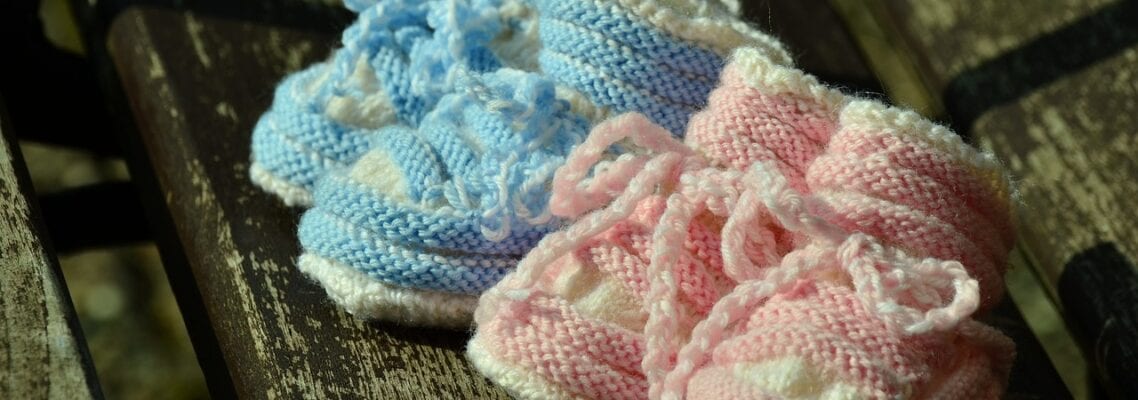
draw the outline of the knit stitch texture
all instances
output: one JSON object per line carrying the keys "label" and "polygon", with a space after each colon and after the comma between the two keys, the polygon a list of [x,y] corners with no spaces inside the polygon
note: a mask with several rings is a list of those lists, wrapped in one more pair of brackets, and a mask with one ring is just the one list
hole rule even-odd
{"label": "knit stitch texture", "polygon": [[[556,174],[551,209],[558,216],[582,216],[572,226],[549,235],[506,278],[483,295],[475,315],[477,330],[467,352],[476,368],[520,398],[993,398],[1003,392],[1013,352],[1009,338],[969,318],[999,300],[1007,257],[1014,238],[1010,220],[1008,180],[993,157],[975,151],[950,132],[909,112],[850,98],[751,48],[738,49],[704,110],[692,118],[683,144],[640,115],[625,115],[598,126]],[[599,157],[612,143],[630,141],[647,151],[610,160]]]}
{"label": "knit stitch texture", "polygon": [[[302,219],[299,237],[305,253],[298,262],[301,269],[325,286],[331,298],[356,315],[422,325],[468,326],[476,295],[497,282],[540,238],[562,226],[561,219],[553,217],[547,206],[551,177],[572,147],[580,143],[593,122],[614,110],[627,109],[649,112],[641,103],[620,101],[647,93],[701,104],[712,83],[723,63],[722,38],[743,38],[777,59],[787,58],[778,43],[732,18],[708,19],[706,15],[727,15],[732,7],[702,5],[686,14],[650,2],[574,0],[555,5],[587,10],[566,35],[580,35],[608,31],[617,39],[594,39],[589,46],[563,47],[558,54],[573,61],[573,70],[547,68],[540,74],[526,74],[507,68],[490,73],[456,74],[463,83],[432,110],[418,127],[388,127],[373,136],[370,151],[344,172],[331,172],[316,186],[314,207]],[[552,22],[541,21],[543,60],[563,43]],[[683,38],[697,27],[723,27],[730,33],[702,43]],[[404,303],[422,297],[415,310],[437,310],[416,314],[414,321],[387,301],[397,298]],[[655,115],[661,124],[673,117],[686,121],[695,109]],[[644,75],[666,68],[679,72],[671,79],[646,79]],[[541,13],[567,13],[550,2],[537,2]],[[453,295],[440,304],[440,292]]]}
{"label": "knit stitch texture", "polygon": [[508,65],[523,68],[536,68],[532,53],[536,51],[536,33],[531,10],[516,0],[467,0],[445,1],[392,0],[388,1],[346,2],[348,7],[359,12],[356,22],[344,31],[342,38],[343,47],[336,51],[328,62],[314,65],[285,79],[277,89],[272,106],[258,122],[253,133],[251,176],[254,182],[290,205],[310,205],[314,183],[329,170],[348,166],[368,149],[367,135],[384,126],[395,123],[416,126],[443,95],[454,90],[454,76],[461,71],[486,72]]}
{"label": "knit stitch texture", "polygon": [[690,115],[702,107],[722,67],[724,54],[741,44],[759,46],[783,63],[789,63],[789,58],[779,44],[768,36],[748,27],[732,14],[730,7],[711,2],[679,1],[667,2],[620,0],[533,0],[534,6],[538,10],[541,45],[539,60],[543,71],[561,83],[582,92],[594,103],[617,113],[639,111],[678,136],[684,132],[684,127]]}
{"label": "knit stitch texture", "polygon": [[[446,96],[417,129],[391,125],[373,136],[375,148],[349,169],[331,172],[316,188],[316,205],[302,217],[298,236],[306,252],[300,261],[302,270],[327,285],[321,263],[355,269],[384,284],[424,291],[443,291],[465,297],[464,315],[456,318],[454,309],[439,309],[439,324],[461,326],[469,317],[475,295],[499,280],[538,239],[558,227],[558,222],[545,209],[549,194],[545,184],[573,145],[580,142],[589,128],[586,119],[569,112],[569,103],[557,98],[554,83],[538,75],[504,68],[496,72],[464,78],[457,93]],[[372,308],[390,309],[387,305],[349,307],[349,311],[369,317],[384,317]]]}

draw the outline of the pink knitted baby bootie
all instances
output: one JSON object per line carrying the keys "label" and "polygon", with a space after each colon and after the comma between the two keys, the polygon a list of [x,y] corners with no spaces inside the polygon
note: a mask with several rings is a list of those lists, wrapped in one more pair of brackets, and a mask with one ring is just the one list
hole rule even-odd
{"label": "pink knitted baby bootie", "polygon": [[[1001,297],[1007,257],[1014,240],[1008,180],[996,160],[964,144],[956,135],[911,113],[868,101],[852,101],[842,106],[839,122],[821,154],[810,163],[803,179],[781,173],[769,161],[752,165],[745,182],[761,200],[761,208],[802,241],[776,264],[755,263],[760,271],[740,284],[719,302],[692,331],[681,351],[674,340],[646,352],[644,371],[668,371],[658,381],[649,373],[652,397],[667,398],[939,398],[997,398],[1003,393],[1014,352],[1013,342],[997,331],[970,319],[974,312],[994,306]],[[645,331],[648,336],[676,331],[678,325],[652,315]],[[663,296],[664,308],[675,301]],[[659,286],[675,286],[661,278]],[[751,260],[737,260],[749,267]]]}
{"label": "pink knitted baby bootie", "polygon": [[[879,398],[973,395],[986,398],[1002,392],[1012,354],[1010,340],[969,318],[998,299],[1012,233],[1008,209],[1009,186],[997,163],[967,146],[947,131],[914,115],[870,102],[852,100],[793,68],[775,63],[756,50],[740,49],[726,68],[706,110],[692,117],[684,144],[638,115],[624,115],[598,126],[558,172],[550,209],[559,215],[580,218],[569,228],[549,236],[513,272],[483,296],[475,317],[478,327],[467,352],[477,369],[521,398]],[[604,154],[613,144],[640,149],[615,158]]]}

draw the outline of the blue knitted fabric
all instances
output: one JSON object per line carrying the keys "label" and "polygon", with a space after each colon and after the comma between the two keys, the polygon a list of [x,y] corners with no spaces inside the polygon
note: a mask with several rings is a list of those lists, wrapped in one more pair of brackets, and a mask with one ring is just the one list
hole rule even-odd
{"label": "blue knitted fabric", "polygon": [[343,160],[358,156],[362,149],[366,149],[368,143],[363,135],[347,134],[349,129],[315,110],[315,105],[302,88],[307,86],[322,73],[323,64],[319,64],[287,77],[276,89],[272,108],[261,117],[255,128],[251,145],[254,162],[267,168],[274,174],[298,185],[306,185],[322,176],[325,169],[324,158]]}
{"label": "blue knitted fabric", "polygon": [[[360,177],[349,170],[333,171],[321,181],[315,192],[315,206],[302,217],[298,237],[305,251],[356,268],[381,281],[401,286],[475,295],[496,282],[515,265],[516,260],[561,223],[547,211],[550,180],[571,149],[583,140],[590,125],[586,119],[570,112],[568,102],[555,98],[555,82],[540,75],[504,68],[495,72],[461,79],[459,90],[444,97],[417,129],[392,125],[373,136],[374,148],[354,168],[378,156],[395,167]],[[368,185],[368,179],[386,179],[389,174],[399,174],[402,187]]]}
{"label": "blue knitted fabric", "polygon": [[[302,218],[298,236],[306,254],[357,270],[376,280],[396,287],[475,295],[494,283],[546,234],[557,229],[561,222],[549,215],[547,205],[551,175],[594,122],[571,113],[566,101],[555,98],[554,86],[573,88],[595,105],[609,108],[613,113],[639,111],[677,135],[681,135],[691,114],[702,108],[726,60],[710,47],[679,38],[615,3],[594,0],[532,0],[539,16],[541,76],[505,68],[489,73],[462,74],[464,83],[444,98],[419,126],[391,126],[372,136],[372,150],[349,169],[332,172],[322,178],[314,193],[315,205]],[[399,175],[398,184],[390,182],[390,174]]]}
{"label": "blue knitted fabric", "polygon": [[532,0],[539,14],[539,26],[542,48],[539,58],[543,71],[561,83],[581,91],[596,104],[610,107],[617,113],[633,111],[640,112],[678,136],[682,134],[690,115],[704,106],[707,95],[715,85],[725,60],[717,53],[700,45],[679,39],[625,9],[600,0]]}
{"label": "blue knitted fabric", "polygon": [[[334,97],[360,103],[373,94],[351,83],[361,56],[374,71],[375,78],[388,99],[397,122],[414,127],[443,95],[453,91],[453,74],[460,69],[481,72],[496,70],[503,64],[490,48],[490,42],[503,30],[514,25],[500,21],[498,8],[503,0],[433,1],[387,0],[382,2],[366,1],[350,1],[345,4],[360,11],[357,21],[342,34],[342,46],[327,64],[320,64],[286,78],[277,89],[273,104],[255,127],[252,146],[252,160],[256,167],[288,185],[309,190],[327,170],[347,166],[367,150],[367,142],[362,137],[372,132],[368,127],[356,126],[331,118],[325,108]],[[271,191],[272,186],[257,182]]]}
{"label": "blue knitted fabric", "polygon": [[362,12],[368,8],[375,5],[379,0],[343,0],[345,7],[354,12],[358,13]]}

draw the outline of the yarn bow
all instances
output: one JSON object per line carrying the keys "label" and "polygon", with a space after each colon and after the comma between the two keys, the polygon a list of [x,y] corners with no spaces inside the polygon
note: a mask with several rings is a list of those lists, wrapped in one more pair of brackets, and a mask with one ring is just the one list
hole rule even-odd
{"label": "yarn bow", "polygon": [[[639,114],[626,114],[599,125],[556,173],[550,211],[562,217],[577,217],[589,212],[568,229],[551,234],[519,266],[517,275],[506,284],[511,288],[531,288],[547,264],[629,216],[638,202],[662,186],[671,192],[652,237],[653,248],[647,272],[649,287],[645,301],[649,317],[645,326],[646,352],[641,365],[649,383],[649,398],[681,398],[692,372],[701,365],[732,324],[787,286],[807,277],[816,277],[832,271],[845,272],[864,306],[882,315],[886,323],[911,335],[952,329],[974,312],[979,303],[979,286],[959,262],[914,257],[861,232],[850,233],[816,216],[826,205],[793,189],[775,167],[758,161],[747,172],[717,168]],[[677,266],[683,242],[693,219],[703,210],[727,219],[722,229],[721,251],[725,274],[739,285],[715,304],[681,348],[678,309]],[[779,227],[795,234],[800,246],[784,256],[776,252],[774,230]],[[625,139],[656,154],[626,153],[614,159],[602,160],[607,149]],[[530,289],[507,289],[506,296],[524,301],[534,294]],[[758,241],[758,265],[744,249],[747,240]],[[596,210],[610,201],[608,208]]]}

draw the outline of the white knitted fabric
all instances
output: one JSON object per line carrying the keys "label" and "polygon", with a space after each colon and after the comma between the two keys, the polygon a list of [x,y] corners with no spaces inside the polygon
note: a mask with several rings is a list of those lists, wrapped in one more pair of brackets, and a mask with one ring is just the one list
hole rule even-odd
{"label": "white knitted fabric", "polygon": [[357,318],[372,319],[382,316],[384,320],[398,321],[406,325],[419,326],[431,326],[466,329],[469,325],[473,311],[477,304],[477,296],[411,289],[385,284],[368,276],[358,270],[330,260],[305,253],[298,259],[298,266],[301,271],[324,287],[329,298]]}

